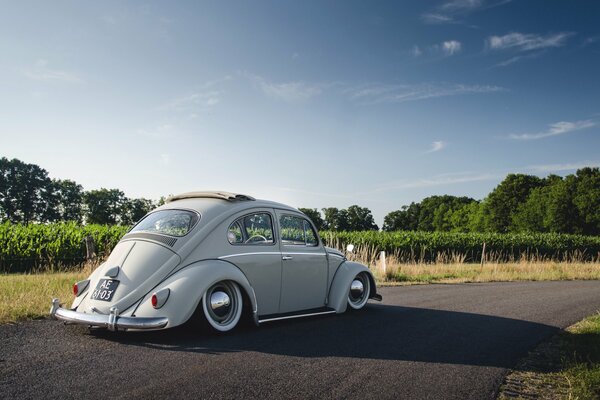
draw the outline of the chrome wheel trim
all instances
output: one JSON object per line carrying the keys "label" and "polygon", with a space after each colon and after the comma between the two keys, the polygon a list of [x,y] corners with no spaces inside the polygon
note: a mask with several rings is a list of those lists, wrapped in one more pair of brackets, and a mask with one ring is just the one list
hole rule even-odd
{"label": "chrome wheel trim", "polygon": [[367,302],[369,298],[370,292],[370,285],[369,278],[365,272],[361,272],[355,277],[351,283],[349,290],[348,297],[348,305],[353,309],[357,310],[362,308]]}
{"label": "chrome wheel trim", "polygon": [[204,293],[202,301],[204,314],[211,327],[218,331],[225,332],[234,328],[240,319],[242,311],[242,297],[241,292],[237,284],[231,281],[221,281],[212,286]]}
{"label": "chrome wheel trim", "polygon": [[210,304],[212,312],[219,318],[224,318],[230,313],[231,309],[231,303],[230,296],[226,293],[222,291],[218,290],[219,291],[213,291],[210,298]]}

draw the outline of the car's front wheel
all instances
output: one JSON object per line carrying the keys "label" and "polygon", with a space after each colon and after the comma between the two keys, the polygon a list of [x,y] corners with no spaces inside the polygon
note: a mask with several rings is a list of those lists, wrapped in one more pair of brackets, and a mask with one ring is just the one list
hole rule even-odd
{"label": "car's front wheel", "polygon": [[361,272],[352,280],[350,285],[348,297],[348,304],[353,310],[358,310],[364,307],[368,300],[370,295],[370,280],[366,272]]}
{"label": "car's front wheel", "polygon": [[240,319],[242,314],[243,303],[242,294],[239,287],[235,282],[229,281],[221,281],[210,287],[204,294],[202,300],[202,305],[205,318],[209,325],[214,329],[220,332],[226,332],[231,330],[236,326]]}

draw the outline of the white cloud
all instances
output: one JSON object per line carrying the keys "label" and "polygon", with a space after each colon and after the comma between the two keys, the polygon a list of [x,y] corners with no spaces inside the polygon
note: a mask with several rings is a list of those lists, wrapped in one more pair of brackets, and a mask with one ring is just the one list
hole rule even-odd
{"label": "white cloud", "polygon": [[170,164],[170,155],[168,154],[160,154],[160,160],[162,165],[167,166]]}
{"label": "white cloud", "polygon": [[430,150],[429,150],[425,153],[430,153],[437,152],[441,150],[447,146],[447,143],[443,141],[434,141],[431,146]]}
{"label": "white cloud", "polygon": [[190,94],[175,98],[158,107],[161,110],[174,111],[181,112],[213,107],[220,102],[221,91],[216,90],[212,90],[204,92],[195,92]]}
{"label": "white cloud", "polygon": [[270,82],[263,78],[255,75],[245,74],[245,76],[251,80],[260,88],[262,92],[268,96],[288,102],[300,102],[305,101],[322,93],[322,89],[320,85],[313,85],[298,81],[294,82],[276,83]]}
{"label": "white cloud", "polygon": [[452,0],[443,3],[434,8],[433,11],[428,12],[421,15],[421,19],[426,23],[431,24],[456,23],[461,23],[460,19],[471,13],[478,11],[495,7],[506,4],[513,0],[499,0],[495,1],[483,0]]}
{"label": "white cloud", "polygon": [[502,87],[487,85],[450,84],[446,83],[427,83],[425,84],[401,85],[371,84],[352,88],[345,91],[351,99],[362,104],[370,104],[414,101],[443,97],[467,94],[472,94],[491,93],[505,91]]}
{"label": "white cloud", "polygon": [[574,34],[567,31],[555,34],[544,35],[532,34],[525,34],[517,32],[513,32],[502,36],[490,36],[487,40],[487,44],[490,49],[497,50],[513,49],[519,51],[529,51],[560,47],[565,45],[568,38]]}
{"label": "white cloud", "polygon": [[454,174],[456,175],[446,174],[438,175],[431,177],[407,181],[395,182],[377,188],[376,191],[387,191],[400,189],[419,188],[452,185],[481,181],[496,180],[502,177],[497,174],[489,174],[485,173],[483,174]]}
{"label": "white cloud", "polygon": [[419,46],[418,45],[414,45],[412,50],[412,54],[414,57],[418,57],[422,55],[422,52]]}
{"label": "white cloud", "polygon": [[526,170],[534,171],[540,173],[558,172],[567,171],[574,171],[586,167],[600,167],[600,161],[587,161],[585,162],[558,164],[535,165],[527,167]]}
{"label": "white cloud", "polygon": [[509,139],[522,140],[535,140],[564,134],[588,128],[595,126],[597,124],[591,120],[584,120],[582,121],[577,121],[573,122],[563,121],[557,122],[549,125],[549,129],[545,131],[536,133],[514,134],[509,135]]}
{"label": "white cloud", "polygon": [[435,13],[426,13],[421,16],[422,20],[426,23],[431,24],[435,24],[450,23],[454,22],[454,20],[451,16]]}
{"label": "white cloud", "polygon": [[449,40],[451,41],[447,41],[443,42],[441,47],[443,52],[447,55],[451,56],[461,51],[462,46],[461,42],[454,40]]}
{"label": "white cloud", "polygon": [[77,84],[84,83],[83,79],[72,73],[67,71],[49,68],[47,59],[38,59],[33,67],[22,69],[23,75],[28,78],[34,80],[48,82],[60,82]]}

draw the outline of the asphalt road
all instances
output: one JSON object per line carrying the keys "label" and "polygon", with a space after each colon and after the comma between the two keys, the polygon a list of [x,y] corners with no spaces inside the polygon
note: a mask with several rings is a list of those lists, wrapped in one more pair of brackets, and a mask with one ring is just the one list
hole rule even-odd
{"label": "asphalt road", "polygon": [[187,328],[153,333],[128,333],[90,332],[83,327],[65,326],[56,321],[42,320],[13,325],[0,326],[0,398],[12,399],[33,398],[111,399],[116,398],[340,398],[493,399],[508,369],[539,342],[565,327],[600,309],[600,281],[577,282],[507,283],[415,286],[381,289],[384,303],[370,303],[363,311],[338,315],[267,323],[259,328],[247,327],[224,336],[216,336],[195,332]]}

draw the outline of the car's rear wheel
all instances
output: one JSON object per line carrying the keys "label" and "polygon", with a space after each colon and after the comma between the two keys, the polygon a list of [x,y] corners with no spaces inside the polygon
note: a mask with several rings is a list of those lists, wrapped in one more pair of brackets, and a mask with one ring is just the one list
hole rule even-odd
{"label": "car's rear wheel", "polygon": [[220,332],[226,332],[232,330],[238,323],[242,314],[243,302],[242,294],[237,284],[232,281],[221,281],[210,287],[204,294],[202,300],[202,305],[205,318],[209,325],[214,329]]}
{"label": "car's rear wheel", "polygon": [[358,310],[364,307],[368,300],[370,295],[370,280],[366,272],[361,272],[353,279],[350,285],[348,297],[348,304],[353,310]]}

